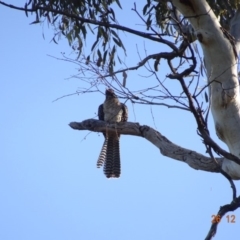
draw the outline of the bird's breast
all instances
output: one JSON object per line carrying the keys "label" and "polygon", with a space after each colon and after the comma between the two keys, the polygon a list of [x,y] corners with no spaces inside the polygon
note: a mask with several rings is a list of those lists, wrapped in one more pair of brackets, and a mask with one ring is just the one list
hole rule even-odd
{"label": "bird's breast", "polygon": [[122,118],[122,116],[123,112],[122,107],[119,101],[115,101],[111,100],[112,101],[105,101],[103,106],[104,116],[104,121],[113,122],[121,122]]}

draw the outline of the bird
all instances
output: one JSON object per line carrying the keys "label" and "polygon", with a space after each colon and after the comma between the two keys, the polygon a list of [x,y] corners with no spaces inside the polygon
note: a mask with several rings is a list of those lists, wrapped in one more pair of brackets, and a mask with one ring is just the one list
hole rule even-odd
{"label": "bird", "polygon": [[[97,164],[98,169],[104,165],[103,169],[104,173],[107,178],[119,178],[121,173],[120,150],[119,142],[120,134],[116,132],[107,132],[103,133],[105,139],[98,159]],[[108,88],[105,93],[106,98],[103,104],[100,105],[98,109],[98,119],[110,123],[126,122],[128,118],[128,109],[126,105],[120,102],[118,98],[114,92],[115,90]]]}

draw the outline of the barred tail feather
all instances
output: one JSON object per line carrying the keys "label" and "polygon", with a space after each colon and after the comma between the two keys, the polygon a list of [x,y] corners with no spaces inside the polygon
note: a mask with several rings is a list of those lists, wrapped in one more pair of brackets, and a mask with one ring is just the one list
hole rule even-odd
{"label": "barred tail feather", "polygon": [[116,138],[114,144],[114,151],[113,156],[114,154],[113,160],[114,158],[113,164],[112,173],[116,178],[120,177],[121,171],[120,153],[120,142],[118,138]]}
{"label": "barred tail feather", "polygon": [[105,174],[107,178],[116,178],[120,177],[121,170],[120,161],[119,141],[119,139],[117,135],[113,136],[110,136],[108,140],[107,152],[106,159],[104,166],[104,174]]}
{"label": "barred tail feather", "polygon": [[97,168],[98,168],[102,167],[106,159],[107,151],[108,140],[107,135],[106,137],[101,150],[97,163]]}

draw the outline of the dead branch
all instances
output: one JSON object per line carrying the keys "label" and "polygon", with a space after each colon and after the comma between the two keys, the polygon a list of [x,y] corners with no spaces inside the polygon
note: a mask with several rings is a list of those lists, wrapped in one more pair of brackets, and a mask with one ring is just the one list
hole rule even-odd
{"label": "dead branch", "polygon": [[120,134],[137,136],[142,137],[149,141],[156,146],[160,150],[161,154],[170,158],[187,163],[190,167],[197,170],[201,170],[211,172],[215,172],[220,173],[219,166],[221,166],[223,158],[216,158],[217,162],[212,159],[194,151],[179,146],[173,143],[164,136],[161,133],[150,127],[145,125],[141,125],[138,123],[129,122],[123,123],[107,123],[103,121],[92,119],[88,119],[81,122],[72,122],[68,125],[72,128],[76,130],[87,130],[97,132],[107,132],[105,131],[114,132],[119,132]]}

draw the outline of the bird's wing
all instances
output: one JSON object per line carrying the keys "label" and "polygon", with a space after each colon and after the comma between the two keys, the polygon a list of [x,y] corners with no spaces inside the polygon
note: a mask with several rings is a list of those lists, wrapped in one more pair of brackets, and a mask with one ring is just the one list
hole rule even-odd
{"label": "bird's wing", "polygon": [[[97,166],[98,168],[102,166],[105,161],[106,157],[107,150],[108,138],[107,138],[105,133],[103,133],[103,134],[105,138],[105,140],[102,147],[97,163]],[[100,120],[104,121],[104,117],[103,104],[101,104],[100,106],[99,104],[98,112],[98,116],[99,120]]]}
{"label": "bird's wing", "polygon": [[100,106],[99,104],[98,112],[98,116],[99,120],[100,120],[104,121],[104,117],[103,104],[101,104]]}
{"label": "bird's wing", "polygon": [[123,112],[122,113],[122,120],[120,121],[125,122],[128,120],[128,109],[126,105],[122,103],[121,102]]}
{"label": "bird's wing", "polygon": [[[100,106],[99,104],[98,112],[98,116],[99,120],[105,121],[104,120],[104,115],[103,104],[101,104]],[[106,137],[106,135],[107,134],[103,133],[104,137]]]}

